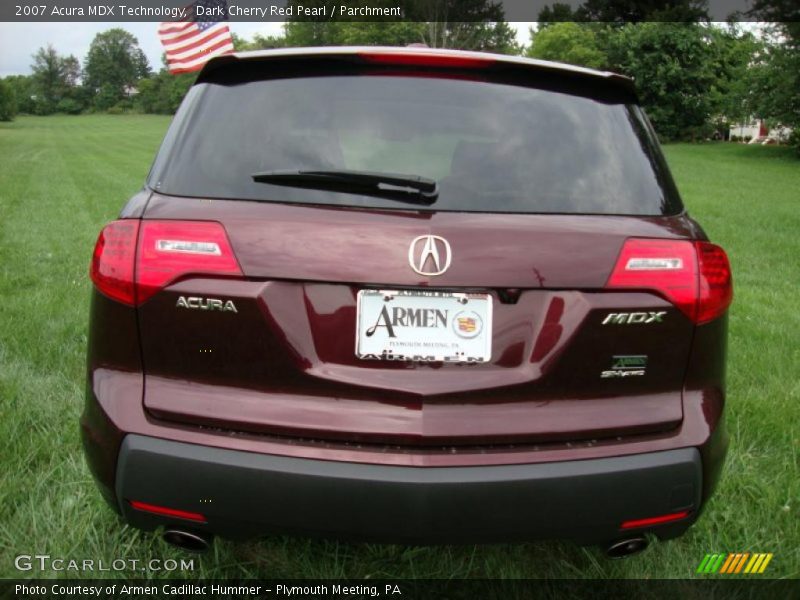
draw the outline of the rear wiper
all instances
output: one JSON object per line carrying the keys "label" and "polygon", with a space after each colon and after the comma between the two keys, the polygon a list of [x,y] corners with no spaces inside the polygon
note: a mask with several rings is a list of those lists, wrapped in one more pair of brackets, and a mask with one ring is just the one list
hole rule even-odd
{"label": "rear wiper", "polygon": [[435,180],[420,176],[352,170],[276,170],[251,174],[254,182],[313,189],[327,189],[346,192],[373,195],[403,202],[423,204],[433,204],[438,196],[438,187]]}

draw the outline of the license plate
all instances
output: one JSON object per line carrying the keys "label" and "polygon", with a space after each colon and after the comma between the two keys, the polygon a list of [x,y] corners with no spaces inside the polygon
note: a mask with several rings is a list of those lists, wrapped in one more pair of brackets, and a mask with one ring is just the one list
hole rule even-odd
{"label": "license plate", "polygon": [[492,326],[492,298],[489,294],[422,291],[360,290],[357,297],[356,356],[362,359],[431,362],[477,363],[490,361],[491,356]]}

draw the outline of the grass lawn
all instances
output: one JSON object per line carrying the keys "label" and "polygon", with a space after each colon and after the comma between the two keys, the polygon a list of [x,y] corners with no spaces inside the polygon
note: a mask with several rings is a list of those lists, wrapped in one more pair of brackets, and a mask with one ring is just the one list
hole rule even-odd
{"label": "grass lawn", "polygon": [[[646,553],[626,561],[607,561],[597,549],[562,543],[427,548],[327,542],[278,536],[240,545],[218,540],[211,553],[195,558],[195,572],[181,575],[216,577],[322,577],[665,578],[690,578],[706,552],[774,552],[768,571],[774,577],[800,577],[800,312],[796,307],[800,272],[800,160],[782,148],[711,144],[666,146],[666,152],[689,211],[703,224],[711,238],[729,250],[737,289],[730,317],[729,398],[727,413],[732,444],[722,482],[699,523],[678,541],[652,545]],[[111,561],[116,558],[186,558],[153,535],[125,528],[103,503],[84,464],[78,433],[78,418],[82,407],[89,286],[88,265],[96,235],[141,185],[169,120],[153,116],[85,116],[81,117],[25,117],[0,126],[0,426],[0,577],[51,576],[36,570],[20,574],[13,565],[19,553]]]}

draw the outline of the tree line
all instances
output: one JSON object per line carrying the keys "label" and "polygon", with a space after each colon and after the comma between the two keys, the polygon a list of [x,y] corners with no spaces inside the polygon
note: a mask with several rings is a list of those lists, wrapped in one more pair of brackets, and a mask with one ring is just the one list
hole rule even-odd
{"label": "tree line", "polygon": [[[197,76],[193,74],[170,75],[162,56],[162,67],[156,72],[152,70],[134,35],[121,28],[113,28],[96,35],[82,64],[74,55],[64,56],[51,46],[40,48],[32,57],[31,74],[10,76],[0,80],[0,120],[10,120],[18,113],[37,115],[64,114],[78,114],[86,112],[134,112],[173,114]],[[250,41],[234,35],[234,44],[237,51],[296,46],[345,45],[404,45],[414,43],[515,54],[522,50],[515,43],[515,32],[502,18],[502,10],[484,0],[464,0],[485,7],[484,14],[471,16],[497,20],[482,22],[457,22],[445,24],[412,22],[324,22],[288,21],[281,36],[256,36]]]}
{"label": "tree line", "polygon": [[724,27],[692,23],[652,22],[619,25],[603,23],[558,22],[543,24],[538,31],[531,33],[532,41],[525,53],[530,57],[558,61],[626,74],[634,79],[639,97],[660,136],[667,139],[699,139],[722,135],[730,126],[754,117],[768,117],[774,120],[777,115],[766,104],[773,91],[761,81],[767,70],[774,70],[777,66],[770,64],[770,54],[774,49],[766,38],[758,37],[738,24],[730,24]]}
{"label": "tree line", "polygon": [[150,66],[135,37],[127,31],[117,28],[97,34],[93,40],[83,64],[73,55],[62,55],[50,45],[39,49],[32,57],[31,74],[6,77],[0,84],[4,88],[0,93],[7,100],[0,104],[6,107],[4,114],[0,108],[0,116],[10,117],[15,112],[37,115],[47,115],[55,113],[78,114],[88,111],[107,111],[116,107],[132,108],[134,104],[125,105],[143,83],[153,76]]}
{"label": "tree line", "polygon": [[[732,125],[752,117],[767,119],[770,125],[783,125],[794,128],[793,142],[800,148],[800,27],[796,21],[774,21],[757,36],[750,28],[734,22],[724,25],[698,21],[698,0],[686,0],[683,14],[669,13],[670,22],[648,20],[652,15],[628,15],[626,22],[613,22],[602,8],[618,0],[588,0],[578,12],[557,3],[541,11],[539,29],[530,31],[530,44],[521,47],[497,4],[471,0],[465,4],[474,11],[468,18],[483,18],[476,21],[335,22],[287,21],[280,36],[233,37],[237,51],[285,47],[331,45],[405,45],[413,43],[527,56],[617,72],[633,77],[642,102],[661,137],[666,140],[701,139],[719,135]],[[33,55],[32,74],[0,79],[0,119],[11,119],[16,112],[35,114],[102,112],[134,112],[172,114],[195,79],[195,74],[171,75],[163,65],[156,73],[151,69],[134,36],[122,29],[113,29],[97,34],[82,64],[73,56],[61,56],[53,47],[41,48]],[[781,18],[783,14],[765,0],[756,2],[760,17]]]}

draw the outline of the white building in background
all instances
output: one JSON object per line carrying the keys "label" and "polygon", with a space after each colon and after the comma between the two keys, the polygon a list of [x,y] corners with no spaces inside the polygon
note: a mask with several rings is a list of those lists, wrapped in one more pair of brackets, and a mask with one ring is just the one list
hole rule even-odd
{"label": "white building in background", "polygon": [[742,141],[746,140],[750,143],[765,143],[785,142],[788,138],[792,131],[789,127],[777,127],[769,129],[763,119],[751,119],[751,120],[731,126],[729,130],[729,140],[735,136]]}
{"label": "white building in background", "polygon": [[767,135],[767,128],[763,121],[764,120],[755,119],[754,120],[746,121],[730,127],[729,134],[731,139],[735,136],[741,140],[743,138],[756,138]]}

